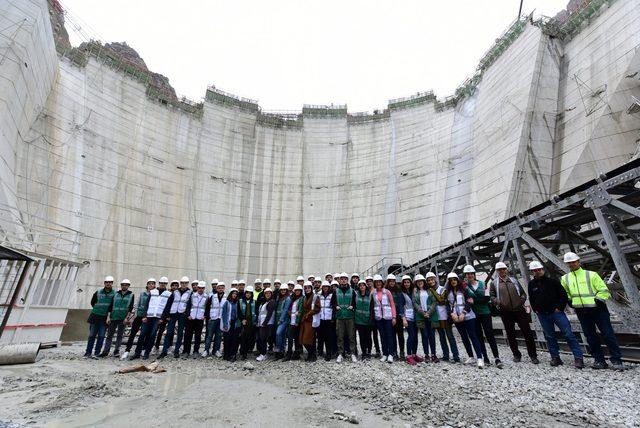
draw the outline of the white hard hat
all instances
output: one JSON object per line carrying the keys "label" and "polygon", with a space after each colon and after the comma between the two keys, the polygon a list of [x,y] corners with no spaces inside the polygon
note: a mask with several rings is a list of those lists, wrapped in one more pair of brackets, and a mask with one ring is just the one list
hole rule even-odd
{"label": "white hard hat", "polygon": [[232,286],[234,286],[238,284],[238,281],[237,280],[233,280],[231,283]]}
{"label": "white hard hat", "polygon": [[271,280],[269,278],[265,278],[262,282],[264,284],[271,284]]}
{"label": "white hard hat", "polygon": [[463,269],[463,273],[476,273],[476,272],[474,267],[470,265],[465,265]]}
{"label": "white hard hat", "polygon": [[383,281],[383,279],[381,275],[379,274],[377,274],[373,276],[373,281]]}
{"label": "white hard hat", "polygon": [[331,281],[331,285],[339,285],[338,281],[336,281],[335,279]]}
{"label": "white hard hat", "polygon": [[246,285],[245,292],[254,292],[254,287],[252,285],[248,285],[247,287]]}
{"label": "white hard hat", "polygon": [[307,279],[314,278],[316,277],[312,274],[311,274],[309,275],[308,275]]}
{"label": "white hard hat", "polygon": [[270,288],[272,287],[268,287],[263,290],[264,293],[268,292],[272,293],[274,291]]}
{"label": "white hard hat", "polygon": [[189,282],[189,278],[187,276],[183,276],[180,280],[180,282],[187,282],[187,283]]}
{"label": "white hard hat", "polygon": [[414,282],[416,282],[420,280],[425,281],[426,281],[425,277],[421,274],[417,274],[414,278]]}
{"label": "white hard hat", "polygon": [[321,282],[323,281],[322,278],[318,277],[316,278],[315,278],[311,281],[314,282]]}
{"label": "white hard hat", "polygon": [[302,276],[298,276],[296,280],[297,281],[304,281],[304,277]]}
{"label": "white hard hat", "polygon": [[366,285],[366,282],[363,280],[359,280],[358,283],[358,285],[362,284]]}
{"label": "white hard hat", "polygon": [[131,283],[129,279],[123,279],[120,283],[121,285],[125,284],[126,285],[130,285]]}
{"label": "white hard hat", "polygon": [[430,271],[426,273],[426,278],[437,278],[437,275],[434,273]]}
{"label": "white hard hat", "polygon": [[333,276],[333,278],[339,278],[340,274],[341,273],[335,273],[331,276]]}
{"label": "white hard hat", "polygon": [[389,274],[386,279],[388,280],[386,281],[393,280],[394,280],[395,282],[396,278],[393,274]]}
{"label": "white hard hat", "polygon": [[293,281],[288,281],[287,285],[290,285],[293,286],[297,284]]}
{"label": "white hard hat", "polygon": [[219,280],[218,278],[214,278],[211,282],[211,284],[218,284]]}
{"label": "white hard hat", "polygon": [[147,283],[153,282],[154,283],[156,282],[155,278],[149,278],[147,281]]}
{"label": "white hard hat", "polygon": [[543,269],[543,265],[538,261],[532,261],[529,265],[529,269],[532,270],[539,269]]}
{"label": "white hard hat", "polygon": [[196,279],[193,279],[191,282],[192,286],[194,284],[198,284],[200,281]]}
{"label": "white hard hat", "polygon": [[282,283],[279,279],[275,279],[274,282],[274,284],[282,284]]}
{"label": "white hard hat", "polygon": [[447,275],[447,280],[452,278],[459,279],[457,274],[454,272],[452,272]]}
{"label": "white hard hat", "polygon": [[403,275],[401,279],[401,281],[404,281],[405,279],[411,281],[411,277],[408,275]]}
{"label": "white hard hat", "polygon": [[352,273],[351,276],[351,278],[356,277],[360,278],[359,277],[361,276],[357,273]]}
{"label": "white hard hat", "polygon": [[333,276],[333,274],[331,273],[326,273],[325,275],[325,279],[327,276]]}
{"label": "white hard hat", "polygon": [[200,288],[206,288],[206,282],[204,281],[198,281],[198,283],[197,287]]}
{"label": "white hard hat", "polygon": [[365,281],[372,280],[373,280],[373,277],[371,276],[366,276],[365,279]]}
{"label": "white hard hat", "polygon": [[166,276],[162,276],[159,281],[159,283],[166,283],[164,284],[168,283],[168,278]]}
{"label": "white hard hat", "polygon": [[303,286],[306,287],[312,287],[312,285],[310,281],[305,281]]}
{"label": "white hard hat", "polygon": [[578,261],[580,259],[578,255],[576,253],[572,252],[568,252],[564,254],[564,258],[563,260],[565,263]]}
{"label": "white hard hat", "polygon": [[346,272],[342,272],[341,274],[340,272],[340,278],[349,278],[348,274]]}
{"label": "white hard hat", "polygon": [[239,292],[237,288],[233,287],[235,288],[231,288],[229,292],[230,295],[233,291],[234,292],[238,293]]}
{"label": "white hard hat", "polygon": [[301,290],[302,292],[303,288],[300,284],[295,284],[294,289],[293,287],[293,291],[300,290]]}
{"label": "white hard hat", "polygon": [[104,282],[114,282],[114,280],[113,276],[106,276],[104,280]]}
{"label": "white hard hat", "polygon": [[240,279],[239,281],[238,279],[238,284],[246,284],[246,280],[244,279]]}
{"label": "white hard hat", "polygon": [[225,287],[225,283],[222,281],[221,281],[216,285]]}
{"label": "white hard hat", "polygon": [[507,265],[505,263],[501,262],[497,262],[495,266],[495,268],[496,270],[501,269],[507,269]]}
{"label": "white hard hat", "polygon": [[255,279],[254,284],[262,284],[262,283],[261,279]]}
{"label": "white hard hat", "polygon": [[328,281],[324,280],[326,281],[322,281],[322,287],[330,287],[331,285]]}
{"label": "white hard hat", "polygon": [[174,279],[174,280],[171,281],[171,284],[175,284],[173,283],[178,284],[179,284],[179,281]]}

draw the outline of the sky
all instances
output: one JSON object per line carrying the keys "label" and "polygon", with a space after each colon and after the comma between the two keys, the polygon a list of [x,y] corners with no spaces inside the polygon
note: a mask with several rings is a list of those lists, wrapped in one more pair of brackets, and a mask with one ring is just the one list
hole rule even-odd
{"label": "sky", "polygon": [[[196,101],[202,99],[209,84],[237,95],[257,100],[264,111],[299,111],[304,104],[347,104],[350,113],[385,108],[388,100],[431,90],[440,98],[453,94],[455,88],[474,72],[479,60],[516,17],[520,0],[321,0],[181,0],[61,0],[67,14],[67,27],[74,45],[91,38],[103,41],[125,41],[139,53],[151,70],[166,75],[178,93]],[[524,0],[523,13],[552,16],[567,5],[565,0]]]}

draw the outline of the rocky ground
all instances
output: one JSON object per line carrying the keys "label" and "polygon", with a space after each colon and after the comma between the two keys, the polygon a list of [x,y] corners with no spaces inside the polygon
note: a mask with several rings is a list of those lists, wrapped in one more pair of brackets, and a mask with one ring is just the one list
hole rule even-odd
{"label": "rocky ground", "polygon": [[184,360],[164,359],[161,364],[168,372],[159,374],[143,373],[115,374],[116,370],[134,364],[116,359],[86,360],[82,358],[82,344],[41,351],[39,362],[29,365],[0,367],[0,427],[41,426],[203,426],[348,426],[356,423],[366,426],[448,426],[452,427],[515,426],[640,426],[640,401],[636,393],[640,380],[640,370],[633,366],[624,372],[584,370],[580,372],[569,365],[551,369],[545,357],[539,367],[526,362],[517,364],[506,361],[503,371],[491,366],[481,371],[475,367],[445,363],[410,366],[404,363],[387,364],[375,360],[362,363],[320,361],[316,363],[268,361],[231,364],[217,359]]}

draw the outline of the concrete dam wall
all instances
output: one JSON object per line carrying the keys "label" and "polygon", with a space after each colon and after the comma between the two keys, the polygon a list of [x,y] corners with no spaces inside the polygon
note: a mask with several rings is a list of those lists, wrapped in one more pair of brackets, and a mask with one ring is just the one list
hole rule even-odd
{"label": "concrete dam wall", "polygon": [[341,107],[308,107],[294,120],[279,120],[261,112],[258,105],[237,100],[211,88],[202,106],[193,112],[157,101],[143,83],[92,55],[80,65],[57,52],[46,0],[0,2],[0,110],[0,229],[4,244],[43,255],[89,262],[78,274],[75,307],[84,307],[105,274],[129,278],[139,288],[149,276],[189,276],[206,280],[263,277],[290,279],[296,275],[332,271],[362,271],[386,256],[410,263],[638,156],[640,115],[628,112],[634,96],[640,99],[640,9],[634,0],[605,1],[596,14],[568,37],[555,37],[538,24],[524,19],[506,47],[484,68],[472,91],[447,104],[425,94],[391,103],[382,115],[354,116]]}

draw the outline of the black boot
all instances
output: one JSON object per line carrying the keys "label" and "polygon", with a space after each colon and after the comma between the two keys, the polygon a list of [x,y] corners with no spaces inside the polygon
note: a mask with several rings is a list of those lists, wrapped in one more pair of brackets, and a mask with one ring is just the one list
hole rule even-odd
{"label": "black boot", "polygon": [[290,352],[287,352],[283,359],[283,362],[286,362],[291,360],[291,356],[292,356]]}
{"label": "black boot", "polygon": [[300,360],[301,358],[300,352],[299,351],[295,351],[292,356],[291,359],[292,360]]}

